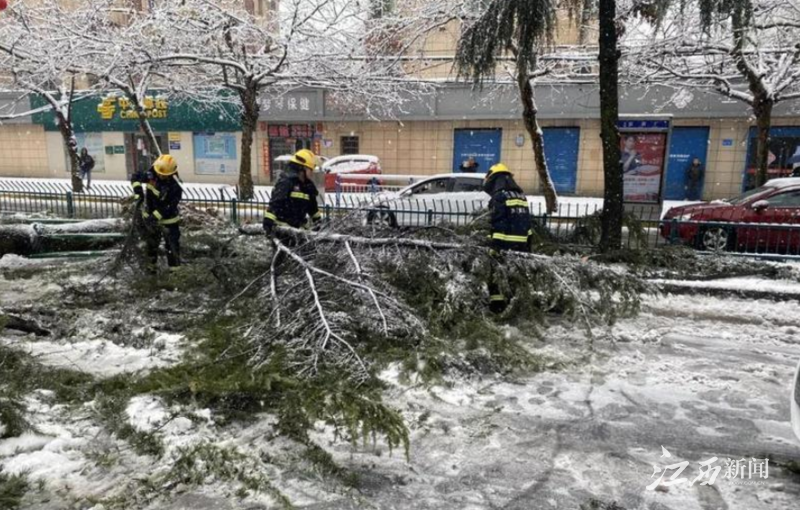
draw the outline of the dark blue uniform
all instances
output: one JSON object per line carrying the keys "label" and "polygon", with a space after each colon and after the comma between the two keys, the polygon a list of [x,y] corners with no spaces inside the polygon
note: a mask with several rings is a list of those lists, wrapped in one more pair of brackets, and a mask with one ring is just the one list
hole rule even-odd
{"label": "dark blue uniform", "polygon": [[296,228],[300,228],[306,224],[309,218],[314,222],[319,220],[322,216],[317,203],[318,192],[313,182],[308,180],[302,181],[299,176],[304,170],[290,163],[289,168],[281,174],[274,188],[263,223],[264,229],[270,233],[275,226],[290,226]]}
{"label": "dark blue uniform", "polygon": [[182,189],[174,176],[164,178],[158,178],[143,184],[145,205],[142,210],[142,216],[147,226],[145,236],[148,259],[153,268],[157,265],[158,249],[163,237],[167,254],[167,260],[170,267],[180,266],[180,222],[179,205],[182,198]]}
{"label": "dark blue uniform", "polygon": [[509,172],[499,172],[488,177],[483,190],[491,196],[490,202],[492,243],[493,248],[498,251],[508,250],[519,251],[529,251],[529,240],[531,233],[531,216],[527,199]]}
{"label": "dark blue uniform", "polygon": [[[516,184],[511,173],[506,171],[498,171],[489,175],[484,184],[484,190],[491,198],[489,205],[491,216],[491,241],[492,249],[498,253],[506,250],[528,252],[531,233],[531,217],[528,202],[520,187]],[[504,312],[508,304],[507,298],[502,292],[495,278],[495,270],[493,266],[488,287],[490,298],[490,310],[496,313]]]}

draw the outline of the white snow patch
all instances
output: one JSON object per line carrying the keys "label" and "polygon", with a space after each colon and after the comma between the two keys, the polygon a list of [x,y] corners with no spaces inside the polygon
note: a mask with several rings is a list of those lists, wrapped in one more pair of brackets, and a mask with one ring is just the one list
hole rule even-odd
{"label": "white snow patch", "polygon": [[650,280],[654,283],[684,287],[713,289],[718,290],[767,292],[785,294],[800,294],[800,281],[767,279],[756,277],[736,277],[714,280],[704,280],[700,281],[692,280],[680,280],[658,279]]}
{"label": "white snow patch", "polygon": [[0,342],[7,346],[22,350],[37,358],[40,363],[51,366],[70,368],[100,376],[111,376],[127,372],[134,372],[172,365],[179,360],[179,350],[176,337],[181,335],[163,335],[155,340],[163,342],[166,348],[161,351],[119,346],[109,341],[100,339],[83,341],[72,343],[60,343],[48,341],[42,341],[21,343],[9,338],[0,338]]}
{"label": "white snow patch", "polygon": [[131,399],[126,409],[130,425],[140,432],[150,432],[162,426],[164,422],[168,419],[169,414],[161,399],[147,395],[136,396]]}
{"label": "white snow patch", "polygon": [[41,450],[35,452],[18,455],[3,463],[3,470],[10,474],[24,474],[33,479],[48,479],[52,481],[62,480],[67,475],[80,471],[84,467],[84,462],[76,452],[57,453],[57,452]]}
{"label": "white snow patch", "polygon": [[0,441],[0,458],[43,449],[53,438],[33,433],[24,433],[18,437],[13,437]]}

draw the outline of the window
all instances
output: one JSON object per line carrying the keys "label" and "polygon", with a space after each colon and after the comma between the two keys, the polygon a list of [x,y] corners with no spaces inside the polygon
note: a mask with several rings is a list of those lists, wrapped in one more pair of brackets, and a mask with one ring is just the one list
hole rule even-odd
{"label": "window", "polygon": [[342,136],[341,139],[341,154],[346,155],[359,154],[359,136]]}
{"label": "window", "polygon": [[415,195],[434,194],[447,192],[449,185],[452,181],[452,179],[445,178],[441,178],[423,182],[412,189],[412,194]]}
{"label": "window", "polygon": [[768,202],[771,207],[800,207],[800,190],[794,190],[774,195],[768,199]]}
{"label": "window", "polygon": [[371,18],[376,19],[381,18],[387,15],[391,14],[394,7],[394,0],[370,0],[370,12]]}
{"label": "window", "polygon": [[266,16],[271,13],[277,13],[277,0],[255,0],[254,11],[255,16]]}
{"label": "window", "polygon": [[456,192],[479,192],[483,190],[483,181],[478,179],[466,179],[460,178],[456,180],[456,182],[453,191]]}

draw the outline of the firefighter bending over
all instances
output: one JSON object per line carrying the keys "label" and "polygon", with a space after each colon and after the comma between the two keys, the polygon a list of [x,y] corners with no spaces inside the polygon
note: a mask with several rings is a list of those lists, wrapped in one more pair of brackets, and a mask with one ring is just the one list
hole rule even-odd
{"label": "firefighter bending over", "polygon": [[313,152],[306,148],[295,153],[290,160],[286,169],[280,176],[274,188],[266,214],[263,221],[263,227],[267,235],[273,235],[276,226],[290,226],[296,228],[301,228],[309,222],[316,223],[322,218],[317,202],[318,191],[312,181],[310,174],[315,168],[316,157]]}
{"label": "firefighter bending over", "polygon": [[[512,174],[506,165],[500,163],[491,167],[485,178],[483,190],[491,197],[489,205],[491,216],[491,243],[493,252],[497,254],[507,250],[528,252],[531,232],[531,218],[528,202],[520,187],[514,180]],[[497,313],[502,313],[508,305],[508,300],[494,280],[494,274],[492,274],[489,286],[490,300],[490,311]]]}
{"label": "firefighter bending over", "polygon": [[[146,252],[151,271],[156,271],[159,247],[163,238],[165,244],[168,266],[172,269],[180,266],[180,222],[179,205],[182,198],[182,188],[178,180],[177,169],[177,163],[171,155],[161,155],[151,167],[151,174],[155,178],[146,182],[139,181],[144,189],[145,202],[142,214],[145,224],[144,235],[146,243]],[[137,188],[134,184],[135,194]]]}

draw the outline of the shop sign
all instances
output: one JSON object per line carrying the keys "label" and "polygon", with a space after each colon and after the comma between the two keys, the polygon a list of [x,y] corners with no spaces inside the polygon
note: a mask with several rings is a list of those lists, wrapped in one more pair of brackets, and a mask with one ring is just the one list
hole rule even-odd
{"label": "shop sign", "polygon": [[669,120],[623,120],[618,122],[618,128],[626,130],[664,130],[669,129]]}
{"label": "shop sign", "polygon": [[168,134],[169,148],[171,150],[181,150],[181,133],[172,133],[172,132]]}
{"label": "shop sign", "polygon": [[[113,120],[117,114],[120,119],[139,119],[139,114],[127,97],[107,96],[102,101],[97,107],[97,112],[99,113],[102,120]],[[146,96],[142,103],[145,117],[149,119],[166,119],[168,116],[168,103],[166,99],[160,97]]]}
{"label": "shop sign", "polygon": [[313,138],[315,134],[315,130],[314,126],[305,124],[294,124],[288,125],[284,124],[280,125],[276,124],[270,124],[268,127],[268,137],[273,138]]}
{"label": "shop sign", "polygon": [[311,99],[307,96],[302,96],[286,95],[265,99],[262,104],[262,109],[266,112],[272,111],[283,112],[311,112]]}

